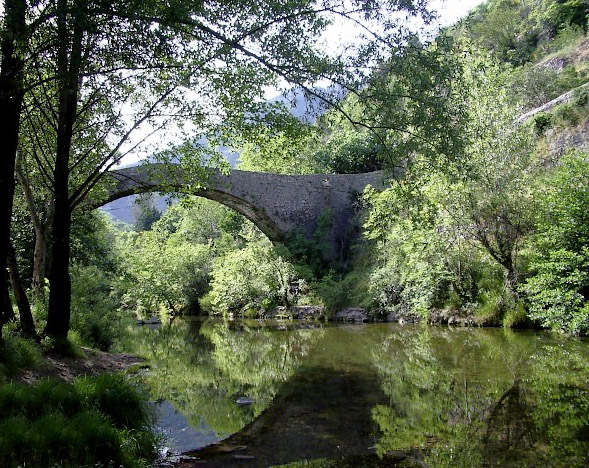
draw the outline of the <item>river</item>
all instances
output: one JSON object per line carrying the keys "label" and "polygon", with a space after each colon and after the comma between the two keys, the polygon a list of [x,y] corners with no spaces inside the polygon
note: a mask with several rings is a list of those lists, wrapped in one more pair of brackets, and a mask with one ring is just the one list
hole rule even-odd
{"label": "river", "polygon": [[338,325],[286,322],[177,320],[159,327],[142,327],[134,331],[133,350],[150,358],[151,370],[146,377],[153,398],[158,402],[158,417],[172,450],[189,454],[194,459],[182,466],[217,467],[370,467],[391,466],[472,467],[564,467],[589,466],[589,341],[542,332],[388,324]]}

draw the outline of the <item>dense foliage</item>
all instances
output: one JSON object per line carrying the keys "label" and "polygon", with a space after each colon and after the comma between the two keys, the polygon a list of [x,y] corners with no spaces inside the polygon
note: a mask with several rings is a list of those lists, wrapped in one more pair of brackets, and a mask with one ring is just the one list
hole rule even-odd
{"label": "dense foliage", "polygon": [[516,65],[521,65],[559,48],[554,42],[554,38],[567,33],[571,27],[586,32],[588,23],[588,8],[586,2],[579,0],[560,1],[556,0],[540,0],[529,2],[518,2],[510,0],[490,0],[480,5],[454,26],[457,34],[473,38],[477,45],[493,52],[499,60]]}
{"label": "dense foliage", "polygon": [[587,300],[589,293],[589,211],[589,166],[586,154],[570,154],[562,160],[560,165],[547,174],[538,197],[538,212],[536,222],[536,233],[530,240],[531,257],[530,262],[530,275],[522,289],[526,293],[529,300],[530,316],[541,321],[542,325],[561,330],[577,332],[589,329],[589,304]]}

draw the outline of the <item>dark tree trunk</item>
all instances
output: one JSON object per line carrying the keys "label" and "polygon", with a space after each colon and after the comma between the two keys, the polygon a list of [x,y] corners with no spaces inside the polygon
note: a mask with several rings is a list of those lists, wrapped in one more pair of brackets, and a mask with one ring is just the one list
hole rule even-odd
{"label": "dark tree trunk", "polygon": [[48,316],[45,333],[50,336],[58,338],[66,338],[69,330],[70,322],[71,296],[71,282],[69,272],[71,215],[69,207],[67,194],[64,207],[64,201],[56,194],[56,206],[53,229],[52,258],[50,277],[50,286]]}
{"label": "dark tree trunk", "polygon": [[35,296],[40,297],[44,296],[45,279],[47,276],[47,249],[48,251],[47,230],[45,225],[40,229],[35,229],[35,241],[33,261],[32,286]]}
{"label": "dark tree trunk", "polygon": [[25,19],[26,1],[22,0],[4,0],[4,32],[1,45],[0,94],[0,217],[0,284],[3,290],[0,305],[0,339],[2,327],[13,313],[9,298],[6,298],[7,271],[6,267],[10,240],[10,231],[14,191],[14,172],[18,140],[21,108],[24,94],[23,85],[23,55],[16,49],[23,44],[26,35],[26,23]]}
{"label": "dark tree trunk", "polygon": [[34,338],[37,336],[34,321],[31,310],[29,301],[22,283],[19,271],[16,253],[12,244],[9,246],[8,263],[10,275],[10,279],[12,286],[14,298],[18,308],[20,321],[20,327],[23,334],[30,337]]}
{"label": "dark tree trunk", "polygon": [[54,195],[53,240],[51,248],[50,292],[49,297],[48,317],[45,331],[47,335],[58,338],[66,338],[70,327],[71,285],[69,273],[71,214],[69,203],[69,158],[72,134],[67,129],[71,130],[76,111],[77,93],[77,87],[65,86],[60,97],[60,109],[56,157],[54,172]]}
{"label": "dark tree trunk", "polygon": [[66,338],[70,327],[71,305],[71,282],[69,272],[71,220],[71,210],[69,198],[69,167],[73,130],[77,112],[82,50],[83,32],[81,17],[74,16],[71,20],[73,29],[69,35],[67,6],[64,0],[57,2],[57,19],[59,36],[63,38],[71,37],[71,44],[61,43],[57,52],[59,80],[59,107],[55,164],[53,176],[54,180],[54,213],[52,233],[53,237],[51,252],[50,288],[48,315],[45,334],[57,338]]}
{"label": "dark tree trunk", "polygon": [[10,321],[15,319],[15,316],[9,292],[10,286],[7,277],[6,281],[1,289],[0,294],[0,298],[3,308],[6,312],[4,316],[5,321],[2,325]]}

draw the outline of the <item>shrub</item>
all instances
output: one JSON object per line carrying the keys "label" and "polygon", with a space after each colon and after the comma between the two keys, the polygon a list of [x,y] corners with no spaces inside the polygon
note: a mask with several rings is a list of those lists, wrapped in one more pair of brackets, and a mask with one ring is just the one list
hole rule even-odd
{"label": "shrub", "polygon": [[528,279],[523,288],[530,302],[530,316],[540,321],[543,326],[549,327],[557,330],[578,333],[589,329],[589,304],[586,297],[589,286],[589,249],[585,248],[580,252],[573,252],[565,249],[561,249],[544,253],[534,263],[534,274]]}
{"label": "shrub", "polygon": [[211,290],[201,305],[209,304],[213,313],[222,314],[233,312],[242,313],[252,309],[258,311],[267,310],[279,304],[290,305],[293,298],[289,290],[290,283],[296,278],[297,274],[293,266],[277,253],[267,240],[251,241],[247,247],[230,252],[216,260],[212,273]]}
{"label": "shrub", "polygon": [[540,212],[536,220],[536,235],[529,239],[531,255],[529,276],[521,288],[529,300],[530,317],[539,321],[542,325],[561,331],[576,333],[586,332],[589,328],[589,242],[589,166],[587,162],[587,154],[576,152],[563,157],[560,165],[551,172],[538,190]]}
{"label": "shrub", "polygon": [[349,295],[349,291],[346,287],[346,283],[333,272],[331,272],[313,284],[313,289],[315,293],[329,313],[333,313],[347,305],[350,299]]}
{"label": "shrub", "polygon": [[84,344],[106,351],[110,348],[120,326],[118,326],[123,318],[118,308],[119,300],[115,295],[112,277],[96,266],[83,266],[75,263],[72,267],[72,314],[71,327],[72,331],[77,332]]}
{"label": "shrub", "polygon": [[541,113],[536,115],[534,119],[534,129],[537,136],[543,136],[547,129],[551,128],[553,124],[551,114]]}
{"label": "shrub", "polygon": [[132,384],[122,375],[104,375],[97,377],[85,377],[72,384],[52,379],[43,380],[32,386],[12,383],[0,387],[0,465],[4,467],[31,466],[98,466],[111,466],[136,467],[153,458],[157,437],[151,425],[151,413],[144,393]]}

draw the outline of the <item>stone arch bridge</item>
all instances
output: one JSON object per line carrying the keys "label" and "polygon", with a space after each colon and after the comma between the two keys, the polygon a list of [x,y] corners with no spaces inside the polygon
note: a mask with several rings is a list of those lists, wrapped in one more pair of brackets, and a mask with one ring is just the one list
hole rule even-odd
{"label": "stone arch bridge", "polygon": [[[202,174],[191,176],[183,171],[180,165],[146,164],[113,171],[108,174],[115,181],[107,197],[100,206],[129,195],[150,192],[166,192],[189,193],[219,202],[235,210],[250,220],[273,242],[284,242],[294,233],[302,233],[308,239],[313,239],[320,224],[325,220],[324,240],[331,249],[326,256],[334,259],[345,255],[351,240],[358,235],[359,229],[355,220],[357,196],[369,184],[378,189],[384,188],[386,181],[382,171],[359,174],[286,175],[233,170],[227,176],[215,170],[203,170]],[[204,180],[200,186],[194,187],[194,180]]]}

